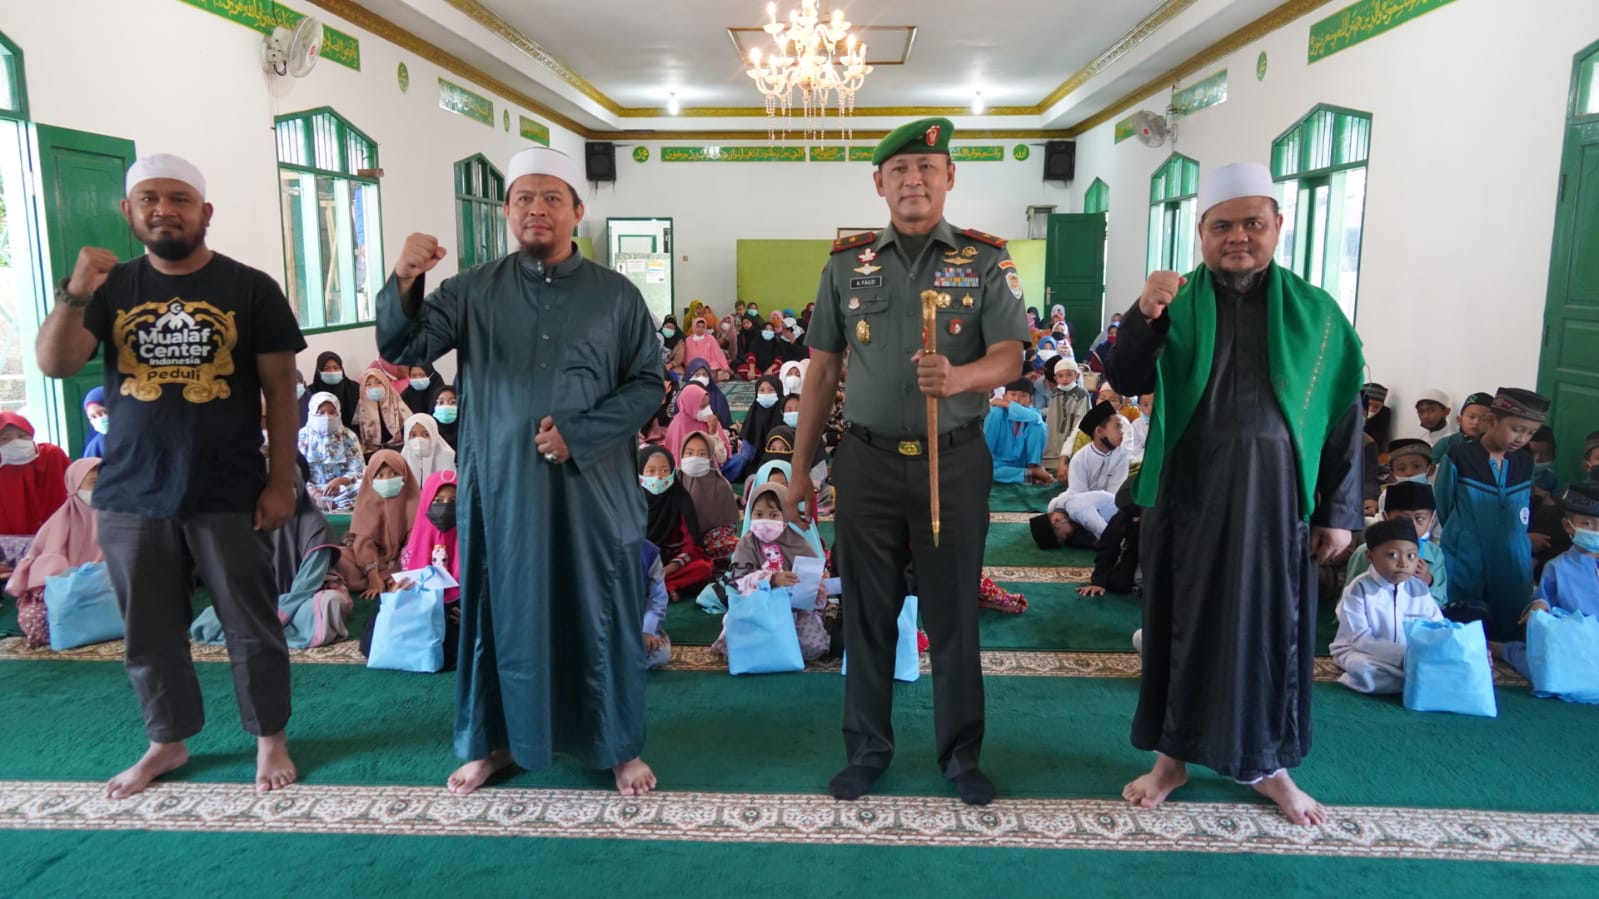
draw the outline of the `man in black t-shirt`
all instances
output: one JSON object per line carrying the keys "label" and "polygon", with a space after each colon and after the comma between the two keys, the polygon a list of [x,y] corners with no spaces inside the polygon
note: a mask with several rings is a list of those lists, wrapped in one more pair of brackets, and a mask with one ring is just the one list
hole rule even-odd
{"label": "man in black t-shirt", "polygon": [[[49,377],[73,376],[104,345],[106,404],[120,423],[111,434],[94,499],[100,543],[125,621],[125,666],[140,701],[151,746],[141,760],[109,781],[107,798],[126,799],[189,760],[185,742],[203,727],[203,705],[191,658],[188,628],[195,573],[208,585],[226,636],[242,725],[258,738],[257,790],[279,790],[297,777],[285,743],[291,690],[287,647],[276,612],[268,535],[293,513],[297,418],[294,355],[306,346],[284,294],[270,276],[209,250],[204,239],[212,212],[200,171],[179,157],[160,155],[138,160],[128,173],[122,211],[148,254],[120,265],[109,249],[82,248],[71,277],[57,285],[57,304],[37,335],[39,368]],[[265,396],[270,468],[262,464],[260,427],[261,398]]]}

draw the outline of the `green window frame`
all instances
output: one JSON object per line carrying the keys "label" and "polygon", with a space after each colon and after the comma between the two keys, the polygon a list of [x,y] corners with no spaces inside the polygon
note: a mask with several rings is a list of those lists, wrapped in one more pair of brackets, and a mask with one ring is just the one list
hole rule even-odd
{"label": "green window frame", "polygon": [[1147,249],[1147,271],[1166,270],[1186,271],[1191,268],[1197,224],[1196,214],[1199,168],[1198,161],[1174,152],[1151,176],[1149,229]]}
{"label": "green window frame", "polygon": [[28,116],[26,84],[24,74],[22,50],[4,34],[0,32],[0,118],[15,120],[26,120]]}
{"label": "green window frame", "polygon": [[1577,81],[1575,102],[1573,108],[1573,116],[1587,116],[1599,114],[1599,53],[1594,53],[1582,62]]}
{"label": "green window frame", "polygon": [[458,222],[459,267],[461,271],[489,262],[506,254],[508,242],[503,207],[505,192],[504,176],[483,155],[477,154],[454,163],[454,185]]}
{"label": "green window frame", "polygon": [[285,261],[285,291],[304,331],[313,332],[361,326],[374,321],[376,296],[387,276],[382,254],[378,148],[373,140],[329,107],[279,116],[275,120]]}
{"label": "green window frame", "polygon": [[1109,195],[1108,185],[1102,180],[1096,177],[1085,193],[1083,209],[1083,213],[1108,213]]}
{"label": "green window frame", "polygon": [[1371,114],[1321,103],[1271,143],[1272,173],[1284,222],[1277,250],[1277,262],[1331,294],[1352,322],[1355,318],[1358,302],[1358,285],[1372,120]]}

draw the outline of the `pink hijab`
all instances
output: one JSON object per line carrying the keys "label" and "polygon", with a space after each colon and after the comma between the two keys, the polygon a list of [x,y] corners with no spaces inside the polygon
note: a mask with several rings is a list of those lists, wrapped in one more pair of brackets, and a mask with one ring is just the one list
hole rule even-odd
{"label": "pink hijab", "polygon": [[[434,547],[443,546],[447,555],[447,571],[459,582],[459,566],[457,530],[439,531],[427,517],[427,510],[443,486],[458,486],[457,473],[451,469],[432,473],[422,487],[416,515],[400,563],[402,570],[415,570],[430,564]],[[459,587],[444,590],[444,602],[455,602],[459,597]]]}
{"label": "pink hijab", "polygon": [[703,340],[695,340],[692,333],[679,344],[684,347],[684,358],[683,362],[685,366],[694,359],[704,359],[710,366],[713,372],[720,371],[731,371],[731,367],[718,339],[718,334],[714,319],[708,323],[708,329]]}
{"label": "pink hijab", "polygon": [[710,436],[714,458],[713,464],[719,467],[727,461],[730,448],[726,436],[713,414],[711,421],[701,422],[695,416],[708,392],[697,384],[691,382],[680,389],[677,399],[677,412],[668,426],[664,445],[673,455],[674,463],[678,462],[677,455],[686,437],[691,433],[702,432]]}
{"label": "pink hijab", "polygon": [[104,560],[98,544],[95,513],[91,506],[77,495],[84,481],[102,462],[98,457],[77,460],[67,467],[65,475],[67,499],[39,530],[26,554],[18,563],[5,590],[15,598],[46,587],[46,579],[81,565]]}

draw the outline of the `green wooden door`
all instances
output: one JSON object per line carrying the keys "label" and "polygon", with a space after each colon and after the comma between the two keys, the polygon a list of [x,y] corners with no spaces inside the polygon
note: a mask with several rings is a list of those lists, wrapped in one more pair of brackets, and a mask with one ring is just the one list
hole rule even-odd
{"label": "green wooden door", "polygon": [[[122,261],[143,253],[118,206],[125,195],[125,174],[136,158],[134,144],[131,140],[48,126],[38,125],[37,140],[43,196],[43,216],[49,251],[47,261],[50,286],[71,275],[80,248],[93,245],[113,251]],[[87,423],[81,410],[83,395],[104,381],[102,361],[96,357],[76,375],[61,382],[59,390],[45,390],[43,399],[51,421],[65,428],[67,453],[76,458],[84,445]]]}
{"label": "green wooden door", "polygon": [[1048,218],[1045,273],[1045,306],[1040,311],[1042,320],[1047,322],[1053,305],[1063,305],[1078,362],[1086,362],[1092,350],[1091,343],[1100,331],[1104,314],[1106,213],[1054,214]]}
{"label": "green wooden door", "polygon": [[1555,430],[1558,450],[1557,471],[1564,481],[1581,478],[1580,454],[1585,434],[1599,427],[1599,254],[1593,250],[1599,246],[1599,70],[1599,44],[1595,44],[1578,57],[1564,144],[1539,375],[1539,391],[1552,399],[1550,423]]}

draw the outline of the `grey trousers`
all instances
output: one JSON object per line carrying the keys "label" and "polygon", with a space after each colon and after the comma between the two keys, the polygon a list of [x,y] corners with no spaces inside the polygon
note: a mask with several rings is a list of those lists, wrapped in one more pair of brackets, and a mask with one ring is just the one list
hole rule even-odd
{"label": "grey trousers", "polygon": [[212,593],[218,618],[224,630],[242,727],[256,736],[272,736],[284,730],[290,715],[290,675],[288,651],[277,609],[267,534],[255,531],[251,514],[208,514],[175,519],[152,519],[133,514],[98,511],[98,538],[125,622],[125,667],[142,708],[148,736],[152,742],[179,742],[198,734],[204,725],[204,709],[190,651],[189,629],[196,571]]}

